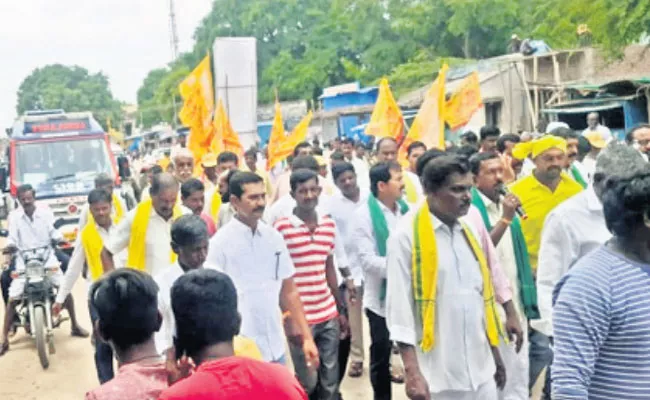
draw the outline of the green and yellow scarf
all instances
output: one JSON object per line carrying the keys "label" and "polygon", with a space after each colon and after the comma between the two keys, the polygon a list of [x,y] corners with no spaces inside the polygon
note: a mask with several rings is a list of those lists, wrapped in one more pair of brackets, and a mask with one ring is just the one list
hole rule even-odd
{"label": "green and yellow scarf", "polygon": [[[378,200],[373,194],[368,197],[368,205],[374,233],[377,248],[379,256],[386,257],[386,250],[387,240],[390,232],[382,210]],[[410,209],[404,200],[400,199],[398,203],[401,215],[404,215]],[[386,279],[383,279],[380,294],[380,300],[384,302],[386,294]]]}
{"label": "green and yellow scarf", "polygon": [[579,170],[575,165],[576,164],[572,164],[570,168],[570,171],[573,178],[576,182],[580,184],[583,188],[587,188],[587,183],[582,176],[582,175]]}
{"label": "green and yellow scarf", "polygon": [[[412,278],[413,292],[416,308],[416,313],[422,324],[423,329],[420,347],[423,352],[427,352],[435,347],[435,315],[438,274],[438,250],[433,223],[427,202],[424,202],[418,211],[414,220],[414,236],[412,252]],[[486,332],[490,344],[495,347],[499,345],[500,337],[504,338],[502,324],[497,312],[494,290],[491,279],[490,271],[482,249],[467,226],[461,222],[463,233],[479,265],[483,283],[483,294],[485,310]]]}
{"label": "green and yellow scarf", "polygon": [[[528,252],[525,240],[519,219],[516,215],[510,226],[512,240],[517,269],[517,275],[520,291],[520,296],[524,310],[527,319],[539,319],[540,317],[537,302],[537,294]],[[479,210],[486,228],[489,232],[493,229],[489,219],[486,207],[477,189],[473,187],[472,192],[472,204]]]}

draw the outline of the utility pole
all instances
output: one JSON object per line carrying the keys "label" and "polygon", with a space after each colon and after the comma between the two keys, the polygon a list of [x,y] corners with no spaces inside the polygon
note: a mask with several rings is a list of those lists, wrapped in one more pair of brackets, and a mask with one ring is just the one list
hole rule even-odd
{"label": "utility pole", "polygon": [[[177,30],[175,10],[174,4],[174,0],[169,0],[169,17],[170,39],[170,44],[172,55],[172,62],[176,61],[178,57],[178,43],[179,43]],[[176,127],[177,121],[177,106],[174,94],[172,97],[173,109],[173,122],[172,126]]]}

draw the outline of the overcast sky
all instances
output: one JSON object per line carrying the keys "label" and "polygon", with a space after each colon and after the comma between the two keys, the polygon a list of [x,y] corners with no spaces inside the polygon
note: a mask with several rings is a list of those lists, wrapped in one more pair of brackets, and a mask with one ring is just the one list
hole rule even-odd
{"label": "overcast sky", "polygon": [[[137,90],[149,70],[166,65],[171,59],[169,24],[169,0],[0,0],[0,54],[2,61],[0,68],[0,128],[9,127],[15,119],[16,93],[21,82],[35,68],[53,63],[71,65],[75,64],[86,68],[92,73],[101,71],[109,77],[112,91],[116,99],[135,103]],[[209,11],[213,0],[175,0],[176,18],[181,51],[190,50],[193,44],[192,34],[202,19]]]}

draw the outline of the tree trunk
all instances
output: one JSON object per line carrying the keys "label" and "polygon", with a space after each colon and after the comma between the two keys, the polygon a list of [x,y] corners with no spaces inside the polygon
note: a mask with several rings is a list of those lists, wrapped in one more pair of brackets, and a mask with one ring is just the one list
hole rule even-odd
{"label": "tree trunk", "polygon": [[464,42],[463,52],[465,58],[469,59],[471,58],[470,43],[470,32],[469,30],[465,33]]}

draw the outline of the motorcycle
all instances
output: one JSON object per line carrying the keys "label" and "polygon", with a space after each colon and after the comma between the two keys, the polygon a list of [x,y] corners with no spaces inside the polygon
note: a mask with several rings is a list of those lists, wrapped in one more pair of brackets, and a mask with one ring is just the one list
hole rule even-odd
{"label": "motorcycle", "polygon": [[49,366],[49,355],[56,353],[55,349],[53,329],[59,326],[61,321],[53,319],[51,310],[56,296],[57,288],[52,284],[51,275],[57,272],[58,267],[45,267],[52,250],[50,246],[22,250],[16,250],[17,256],[22,258],[25,268],[21,271],[14,271],[10,274],[13,279],[20,278],[25,278],[24,291],[16,306],[17,326],[22,326],[34,339],[42,368],[46,370]]}

